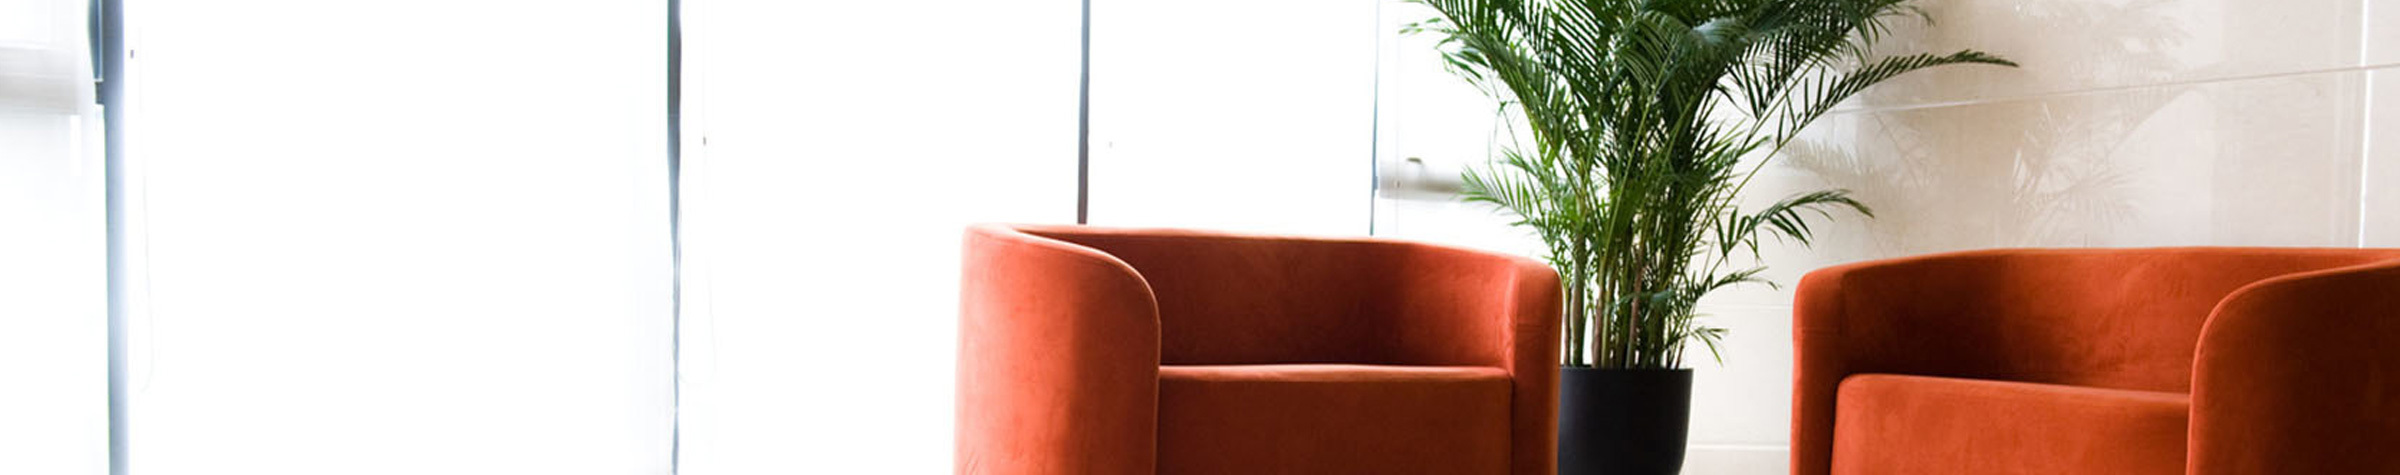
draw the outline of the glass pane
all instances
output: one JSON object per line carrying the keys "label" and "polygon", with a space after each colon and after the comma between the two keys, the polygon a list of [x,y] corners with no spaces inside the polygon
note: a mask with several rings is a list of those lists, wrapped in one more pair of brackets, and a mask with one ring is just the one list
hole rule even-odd
{"label": "glass pane", "polygon": [[134,97],[129,152],[139,178],[131,208],[141,255],[131,326],[132,466],[144,474],[657,474],[669,471],[672,425],[670,269],[664,127],[665,8],[654,1],[464,0],[353,2],[226,0],[129,2]]}
{"label": "glass pane", "polygon": [[685,292],[681,471],[686,475],[950,473],[955,352],[961,235],[974,222],[1073,222],[1075,213],[1080,6],[1074,1],[1015,2],[944,0],[911,2],[686,2],[687,39],[685,213]]}
{"label": "glass pane", "polygon": [[93,121],[81,115],[0,109],[0,172],[0,260],[0,379],[7,388],[0,391],[0,473],[99,475],[107,471],[107,303],[102,169],[89,126]]}
{"label": "glass pane", "polygon": [[108,472],[107,302],[104,173],[99,147],[99,116],[93,100],[85,39],[75,34],[86,20],[77,0],[0,0],[0,387],[0,473],[95,475]]}
{"label": "glass pane", "polygon": [[1163,226],[1322,234],[1366,234],[1372,207],[1377,0],[1292,1],[1284,0],[1238,0],[1199,3],[1134,0],[1092,0],[1092,61],[1091,224],[1119,226]]}

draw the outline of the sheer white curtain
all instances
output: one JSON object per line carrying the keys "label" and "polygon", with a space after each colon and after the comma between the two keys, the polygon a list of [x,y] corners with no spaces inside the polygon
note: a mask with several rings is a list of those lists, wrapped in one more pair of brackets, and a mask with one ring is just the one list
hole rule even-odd
{"label": "sheer white curtain", "polygon": [[103,172],[86,28],[86,2],[78,0],[0,0],[0,473],[89,475],[107,472],[106,303]]}
{"label": "sheer white curtain", "polygon": [[672,426],[670,265],[665,148],[665,6],[662,1],[526,0],[129,0],[131,216],[134,257],[129,439],[132,470],[142,474],[663,474],[669,471]]}
{"label": "sheer white curtain", "polygon": [[951,466],[959,253],[964,225],[973,222],[1073,222],[1075,209],[1079,3],[1073,0],[1011,1],[966,0],[803,2],[687,0],[685,186],[686,309],[683,319],[682,471],[684,475],[949,473]]}

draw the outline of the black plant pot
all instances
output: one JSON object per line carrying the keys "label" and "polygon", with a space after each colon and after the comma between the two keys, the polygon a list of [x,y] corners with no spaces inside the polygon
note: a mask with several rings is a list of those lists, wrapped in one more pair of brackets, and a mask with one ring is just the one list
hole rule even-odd
{"label": "black plant pot", "polygon": [[1558,468],[1559,475],[1671,475],[1679,472],[1685,456],[1690,409],[1692,376],[1691,369],[1629,369],[1561,368],[1560,389]]}

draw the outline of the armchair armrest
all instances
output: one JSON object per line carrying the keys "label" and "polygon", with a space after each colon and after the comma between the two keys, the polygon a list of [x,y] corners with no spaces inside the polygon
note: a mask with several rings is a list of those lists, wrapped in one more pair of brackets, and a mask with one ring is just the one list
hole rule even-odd
{"label": "armchair armrest", "polygon": [[2235,292],[2218,307],[2201,333],[2193,383],[2189,474],[2341,473],[2400,473],[2400,459],[2391,455],[2400,444],[2400,260],[2292,275],[2262,281]]}
{"label": "armchair armrest", "polygon": [[997,226],[978,226],[967,231],[959,334],[956,469],[961,474],[1145,474],[1155,469],[1155,437],[1159,335],[1155,304],[1142,277],[1119,259],[1090,249]]}
{"label": "armchair armrest", "polygon": [[1389,333],[1370,340],[1387,346],[1379,351],[1387,363],[1438,365],[1491,365],[1517,373],[1541,373],[1555,378],[1558,361],[1560,312],[1563,306],[1559,276],[1548,265],[1524,257],[1415,243],[1387,242],[1404,251],[1392,276],[1380,277],[1394,280],[1386,290],[1365,298],[1373,312],[1382,314],[1391,323],[1379,326]]}
{"label": "armchair armrest", "polygon": [[1506,298],[1507,348],[1504,367],[1512,376],[1513,440],[1518,441],[1513,450],[1515,473],[1555,473],[1556,455],[1558,394],[1556,380],[1559,376],[1561,316],[1563,300],[1560,278],[1547,264],[1513,257],[1507,270],[1512,289],[1501,298]]}
{"label": "armchair armrest", "polygon": [[1410,250],[1388,308],[1394,320],[1393,328],[1408,329],[1405,337],[1388,339],[1387,359],[1413,364],[1454,364],[1487,362],[1510,372],[1512,384],[1512,428],[1514,473],[1551,473],[1556,471],[1556,421],[1562,290],[1559,276],[1546,264],[1522,257],[1421,244],[1391,242]]}

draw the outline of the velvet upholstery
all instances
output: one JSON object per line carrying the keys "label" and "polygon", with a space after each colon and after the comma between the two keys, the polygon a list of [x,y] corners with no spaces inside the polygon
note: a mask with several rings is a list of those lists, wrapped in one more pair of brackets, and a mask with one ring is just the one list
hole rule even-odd
{"label": "velvet upholstery", "polygon": [[2202,331],[2194,381],[2191,459],[2194,474],[2321,473],[2400,474],[2400,261],[2367,266],[2296,274],[2258,283],[2230,296]]}
{"label": "velvet upholstery", "polygon": [[[2047,438],[1998,438],[1966,432],[1998,431],[2044,417],[2067,424],[2065,415],[2098,410],[2115,396],[2154,393],[2189,397],[2182,463],[2143,471],[2163,473],[2400,473],[2400,465],[2340,449],[2400,444],[2400,321],[2400,277],[2392,277],[2400,251],[2364,249],[2166,248],[2162,249],[2000,250],[1953,253],[1835,266],[1806,275],[1797,289],[1792,473],[1890,473],[1879,467],[1940,466],[1948,473],[2056,473],[2035,462],[2006,463],[1988,457],[2077,449],[2079,443],[2145,447],[2076,463],[2079,468],[2162,465],[2143,433],[2155,433],[2162,422],[2125,413],[2083,417],[2056,430],[2115,420],[2116,429]],[[2155,405],[2128,403],[2109,410],[2156,413]],[[1961,379],[2038,384],[2042,386],[1963,384]],[[1940,402],[1922,398],[1937,390],[1956,393]],[[2331,471],[2288,470],[2295,466],[2337,467]],[[1939,377],[1913,380],[1876,374]],[[2093,434],[2110,434],[2107,440],[2078,439]]]}
{"label": "velvet upholstery", "polygon": [[967,230],[960,334],[957,471],[976,474],[1173,473],[1487,473],[1546,474],[1554,471],[1559,281],[1547,265],[1519,257],[1390,240],[1302,238],[1169,230],[983,225]]}
{"label": "velvet upholstery", "polygon": [[[2187,395],[2174,393],[1938,377],[1866,374],[1850,376],[1838,388],[1833,473],[1858,475],[1960,473],[2179,475],[2185,454]],[[1973,428],[1969,430],[1925,430],[1929,427]]]}
{"label": "velvet upholstery", "polygon": [[[1158,474],[1404,474],[1510,474],[1511,427],[1509,374],[1494,367],[1451,366],[1287,365],[1164,366],[1161,371]],[[1365,427],[1383,431],[1370,437],[1355,433]]]}

